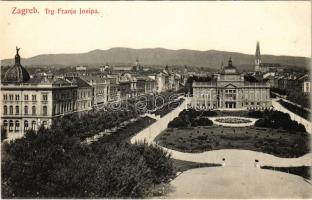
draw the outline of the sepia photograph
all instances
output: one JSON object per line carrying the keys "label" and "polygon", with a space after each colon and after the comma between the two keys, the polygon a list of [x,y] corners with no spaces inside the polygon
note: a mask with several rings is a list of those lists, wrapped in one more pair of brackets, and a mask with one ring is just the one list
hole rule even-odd
{"label": "sepia photograph", "polygon": [[312,199],[311,106],[311,1],[31,1],[0,1],[0,60],[1,68],[0,99],[1,153],[1,198],[7,199]]}

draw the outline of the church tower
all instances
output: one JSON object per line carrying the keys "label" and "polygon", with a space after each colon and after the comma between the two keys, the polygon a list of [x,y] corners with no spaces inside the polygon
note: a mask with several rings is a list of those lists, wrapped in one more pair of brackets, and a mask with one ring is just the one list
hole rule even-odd
{"label": "church tower", "polygon": [[261,59],[260,48],[259,41],[257,41],[256,51],[255,56],[255,71],[258,72],[260,71]]}

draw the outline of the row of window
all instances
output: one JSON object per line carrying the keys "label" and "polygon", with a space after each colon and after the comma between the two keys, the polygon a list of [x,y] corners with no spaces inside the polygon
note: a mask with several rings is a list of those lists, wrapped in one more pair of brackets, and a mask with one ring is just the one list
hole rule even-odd
{"label": "row of window", "polygon": [[[3,99],[4,101],[8,100],[13,101],[14,99],[14,95],[12,94],[9,95],[5,94],[3,95]],[[46,94],[42,94],[42,101],[47,101],[48,99],[48,95]],[[32,98],[30,99],[33,101],[37,101],[37,95],[31,95]],[[20,99],[20,95],[16,94],[18,95],[15,95],[15,101],[19,101]],[[29,101],[29,95],[24,95],[24,101]]]}
{"label": "row of window", "polygon": [[[5,115],[10,114],[8,115],[12,115],[14,114],[13,111],[14,109],[12,105],[8,107],[9,106],[4,105],[3,108],[3,114]],[[45,116],[47,115],[47,106],[43,106],[42,109],[42,115]],[[24,115],[28,115],[29,113],[29,109],[27,105],[25,105],[24,108]],[[15,115],[19,115],[20,113],[20,108],[19,106],[15,106]],[[32,106],[32,113],[30,114],[35,115],[36,115],[36,106]]]}
{"label": "row of window", "polygon": [[[216,106],[216,104],[213,104],[209,105],[211,104],[207,102],[207,104],[205,102],[199,103],[201,102],[197,102],[197,106],[201,107],[199,106],[205,107],[206,105],[209,107],[213,105],[214,106]],[[246,106],[250,105],[251,106],[256,106],[254,105],[259,106],[260,106],[261,103],[259,102],[246,102],[245,104]],[[263,103],[263,107],[264,106],[267,104]],[[243,102],[242,105],[243,106],[244,106]],[[226,103],[227,105],[227,102]]]}
{"label": "row of window", "polygon": [[[80,98],[91,97],[91,92],[90,91],[86,92],[87,91],[81,91],[79,97]],[[101,91],[100,90],[100,92],[101,92]]]}
{"label": "row of window", "polygon": [[[12,120],[4,120],[3,123],[4,128],[9,130],[10,132],[14,130],[15,131],[19,131],[20,129],[20,124],[19,120],[16,120],[15,122]],[[24,129],[25,131],[29,129],[29,123],[26,119],[24,122]],[[36,128],[37,122],[33,120],[31,123],[31,129],[36,130]],[[43,121],[42,124],[45,127],[43,128],[47,128],[47,121]]]}
{"label": "row of window", "polygon": [[226,95],[228,93],[236,93],[236,90],[235,89],[231,90],[233,89],[226,89],[225,91]]}
{"label": "row of window", "polygon": [[65,93],[54,93],[53,95],[53,99],[56,100],[63,100],[61,99],[65,100],[63,99],[75,98],[75,97],[77,93],[76,91],[72,92],[68,91]]}

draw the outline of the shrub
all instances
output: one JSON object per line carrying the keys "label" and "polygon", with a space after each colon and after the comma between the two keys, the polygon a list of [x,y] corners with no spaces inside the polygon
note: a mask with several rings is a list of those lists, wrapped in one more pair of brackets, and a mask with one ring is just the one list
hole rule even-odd
{"label": "shrub", "polygon": [[187,124],[186,122],[183,118],[177,117],[175,118],[171,121],[168,123],[168,128],[183,128],[188,126],[188,122]]}
{"label": "shrub", "polygon": [[147,165],[151,170],[152,176],[152,182],[156,184],[163,182],[167,182],[174,174],[174,170],[172,161],[171,160],[171,155],[166,151],[162,149],[162,148],[152,144],[153,145],[148,145],[148,144],[144,142],[145,143],[140,143],[136,144],[133,148],[139,150],[140,154],[144,157]]}
{"label": "shrub", "polygon": [[203,117],[199,117],[201,118],[195,119],[195,120],[191,122],[191,126],[209,126],[213,125],[213,122],[207,118]]}
{"label": "shrub", "polygon": [[257,118],[262,118],[263,116],[262,112],[260,111],[249,111],[248,113],[248,117]]}
{"label": "shrub", "polygon": [[256,121],[255,125],[256,127],[275,128],[273,129],[279,128],[283,128],[284,130],[288,130],[304,132],[306,131],[304,126],[301,124],[299,124],[295,121],[291,120],[289,115],[278,111],[265,111],[264,114],[264,118],[260,119]]}

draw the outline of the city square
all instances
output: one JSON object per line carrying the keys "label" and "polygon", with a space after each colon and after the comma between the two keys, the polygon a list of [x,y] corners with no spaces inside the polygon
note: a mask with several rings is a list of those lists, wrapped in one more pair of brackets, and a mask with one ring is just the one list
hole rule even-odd
{"label": "city square", "polygon": [[311,82],[311,3],[303,1],[250,2],[240,1],[188,1],[184,2],[174,1],[123,1],[31,2],[2,1],[0,5],[1,49],[0,119],[1,143],[1,198],[6,199],[197,199],[247,199],[312,198]]}

